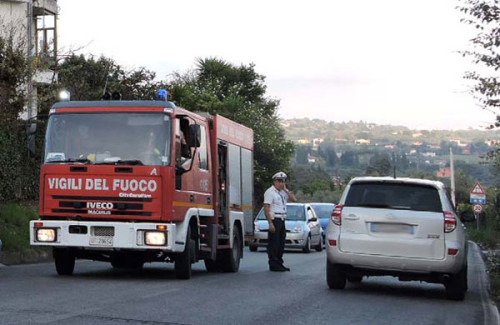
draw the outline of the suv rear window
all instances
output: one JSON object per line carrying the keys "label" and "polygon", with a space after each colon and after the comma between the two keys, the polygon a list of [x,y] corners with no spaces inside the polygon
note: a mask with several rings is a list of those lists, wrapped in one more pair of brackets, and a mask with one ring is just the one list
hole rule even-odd
{"label": "suv rear window", "polygon": [[379,183],[381,182],[369,183],[352,183],[345,201],[344,206],[358,207],[384,208],[423,211],[439,212],[443,211],[438,191],[435,187],[411,184],[393,183]]}

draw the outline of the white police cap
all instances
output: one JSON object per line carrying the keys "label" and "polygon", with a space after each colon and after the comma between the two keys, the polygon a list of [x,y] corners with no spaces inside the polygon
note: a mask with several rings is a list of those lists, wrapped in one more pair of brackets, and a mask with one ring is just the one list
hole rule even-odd
{"label": "white police cap", "polygon": [[279,171],[281,172],[278,172],[272,176],[272,177],[273,180],[277,179],[281,179],[285,180],[287,177],[287,175],[283,172]]}

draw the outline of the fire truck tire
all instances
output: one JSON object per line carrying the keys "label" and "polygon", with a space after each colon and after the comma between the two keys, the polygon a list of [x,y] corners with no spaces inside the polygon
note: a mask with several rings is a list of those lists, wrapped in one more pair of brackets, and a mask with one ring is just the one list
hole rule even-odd
{"label": "fire truck tire", "polygon": [[215,272],[219,271],[219,266],[218,268],[217,262],[210,259],[205,259],[204,261],[205,267],[208,273],[209,272]]}
{"label": "fire truck tire", "polygon": [[185,250],[176,257],[175,262],[175,274],[178,279],[191,279],[192,269],[191,264],[194,258],[196,253],[195,248],[195,244],[196,244],[195,240],[191,238],[191,227],[189,227],[187,233]]}
{"label": "fire truck tire", "polygon": [[232,273],[238,272],[240,264],[241,254],[241,248],[242,250],[241,243],[242,243],[241,238],[240,232],[238,227],[235,227],[233,233],[233,247],[229,250],[222,251],[222,254],[220,263],[221,269],[225,272],[234,272]]}
{"label": "fire truck tire", "polygon": [[69,250],[61,249],[54,249],[53,251],[53,255],[55,262],[56,270],[59,275],[72,275],[74,270],[75,262],[75,256]]}

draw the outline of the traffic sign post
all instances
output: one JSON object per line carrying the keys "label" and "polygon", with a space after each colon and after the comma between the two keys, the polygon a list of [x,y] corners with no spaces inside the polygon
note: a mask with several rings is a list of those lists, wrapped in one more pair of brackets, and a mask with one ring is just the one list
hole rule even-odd
{"label": "traffic sign post", "polygon": [[477,223],[477,229],[480,229],[481,227],[482,222],[484,218],[483,213],[483,204],[486,204],[486,194],[484,189],[479,182],[476,182],[473,188],[471,189],[470,194],[470,203],[473,204],[472,209],[473,212],[476,217]]}
{"label": "traffic sign post", "polygon": [[470,192],[470,203],[473,204],[486,204],[486,196],[484,188],[483,188],[479,182],[476,182],[476,183]]}
{"label": "traffic sign post", "polygon": [[483,206],[480,204],[475,204],[472,206],[472,210],[475,215],[477,215],[481,214],[483,210]]}

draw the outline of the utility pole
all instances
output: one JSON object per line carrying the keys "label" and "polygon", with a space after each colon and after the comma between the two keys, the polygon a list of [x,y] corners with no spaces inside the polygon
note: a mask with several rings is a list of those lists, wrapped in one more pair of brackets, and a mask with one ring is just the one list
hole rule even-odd
{"label": "utility pole", "polygon": [[33,50],[33,0],[29,0],[27,4],[28,14],[28,36],[28,74],[29,72],[28,79],[28,85],[27,89],[28,95],[28,105],[27,116],[29,122],[32,118],[33,100],[33,59],[34,55]]}
{"label": "utility pole", "polygon": [[451,182],[451,200],[454,207],[456,207],[455,190],[455,184],[454,171],[453,154],[452,147],[450,147],[450,160]]}

